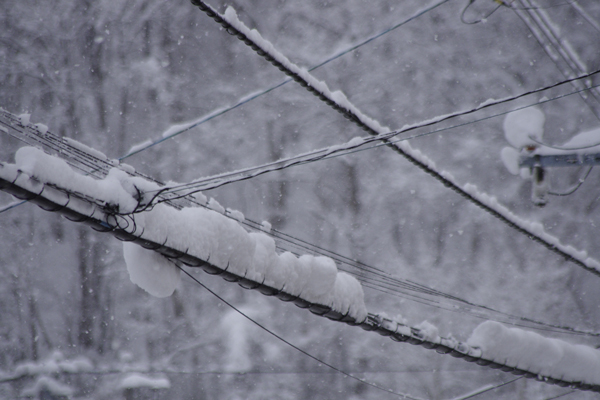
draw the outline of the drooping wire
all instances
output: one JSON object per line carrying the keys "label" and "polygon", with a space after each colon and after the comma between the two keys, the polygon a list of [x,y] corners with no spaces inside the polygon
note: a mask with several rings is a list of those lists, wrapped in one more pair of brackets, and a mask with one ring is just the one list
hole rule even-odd
{"label": "drooping wire", "polygon": [[576,192],[583,184],[587,179],[591,172],[594,166],[590,166],[587,171],[583,177],[578,179],[578,183],[568,190],[564,192],[560,192],[548,191],[549,196],[550,195],[557,196],[568,196]]}
{"label": "drooping wire", "polygon": [[400,393],[384,388],[373,383],[346,372],[318,358],[290,342],[249,316],[209,288],[186,270],[176,263],[172,263],[191,279],[223,303],[252,323],[264,331],[280,341],[306,356],[336,372],[341,374],[361,383],[372,387],[378,390],[400,397],[411,400],[421,400],[409,395]]}
{"label": "drooping wire", "polygon": [[[247,96],[242,97],[238,102],[231,106],[216,110],[201,118],[194,122],[186,124],[184,127],[147,144],[135,146],[133,150],[119,158],[120,161],[146,150],[167,140],[173,138],[198,126],[237,108],[279,88],[292,81],[292,78],[288,78],[276,85]],[[450,1],[451,0],[442,0],[417,12],[410,17],[352,46],[333,55],[316,65],[309,68],[308,71],[311,72],[381,37],[397,29]]]}
{"label": "drooping wire", "polygon": [[18,201],[12,202],[4,206],[0,207],[0,213],[2,213],[17,207],[27,202],[26,200],[22,201]]}
{"label": "drooping wire", "polygon": [[[268,172],[277,171],[291,167],[331,158],[335,156],[350,154],[359,147],[377,141],[385,142],[380,145],[371,146],[362,150],[371,149],[385,145],[431,134],[440,131],[438,130],[397,140],[390,140],[395,136],[421,128],[435,125],[450,119],[471,114],[487,108],[509,102],[572,82],[578,79],[585,79],[600,73],[600,69],[578,78],[567,79],[560,82],[499,100],[484,103],[476,107],[412,125],[398,130],[363,138],[352,146],[351,141],[341,145],[320,149],[257,166],[199,179],[189,183],[173,185],[157,190],[153,200],[157,199],[159,195],[175,193],[186,190],[185,194],[167,198],[170,200],[180,198],[199,191],[214,189],[230,183],[250,179]],[[537,102],[533,105],[535,105],[565,97],[565,94],[549,99]],[[236,179],[225,179],[236,175],[241,175]],[[509,113],[505,112],[491,116],[493,117]],[[567,95],[579,93],[580,89]],[[598,86],[596,86],[583,90],[590,90]],[[470,123],[478,122],[482,119],[469,122]],[[443,129],[451,129],[455,126]],[[259,173],[249,174],[256,171]]]}

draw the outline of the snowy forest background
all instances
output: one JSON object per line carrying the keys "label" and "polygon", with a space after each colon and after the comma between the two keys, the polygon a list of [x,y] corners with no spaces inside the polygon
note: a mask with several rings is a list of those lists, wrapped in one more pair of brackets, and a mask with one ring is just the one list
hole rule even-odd
{"label": "snowy forest background", "polygon": [[[28,363],[31,367],[60,362],[81,366],[70,373],[49,370],[48,376],[65,386],[73,399],[111,399],[124,397],[120,384],[134,370],[153,378],[168,378],[170,389],[139,393],[144,398],[243,399],[291,399],[300,398],[367,399],[396,398],[327,369],[256,327],[189,279],[168,299],[155,299],[129,281],[119,241],[27,204],[23,205],[0,214],[0,374],[8,377]],[[565,261],[474,207],[385,147],[273,173],[206,193],[257,222],[265,219],[284,232],[405,278],[495,309],[551,323],[600,330],[600,279]],[[118,159],[134,144],[157,137],[172,124],[192,120],[285,79],[283,75],[186,1],[23,1],[0,1],[0,107],[15,113],[27,112],[59,135],[71,137]],[[467,0],[452,1],[313,72],[333,89],[341,89],[360,110],[393,129],[563,80],[562,75],[512,9],[502,7],[484,22],[468,26],[460,21]],[[125,161],[141,172],[161,180],[182,182],[343,142],[365,134],[295,83],[291,83]],[[197,278],[272,331],[324,361],[385,388],[432,400],[449,399],[485,385],[508,381],[514,376],[484,368],[315,316],[309,312],[197,271]],[[585,184],[570,197],[551,198],[546,208],[536,208],[530,201],[530,183],[507,173],[499,157],[505,144],[501,116],[410,141],[461,182],[471,182],[526,219],[541,222],[549,233],[600,260],[598,171],[593,170]],[[401,21],[434,1],[235,1],[211,3],[221,9],[232,4],[240,16],[293,61],[308,68],[352,44]],[[453,313],[365,288],[367,309],[405,318],[412,325],[428,320],[442,333],[464,341],[482,320],[460,313]],[[600,67],[599,33],[565,1],[539,0],[591,72]],[[576,94],[540,106],[546,115],[545,142],[561,144],[578,132],[600,126],[600,122]],[[566,390],[525,379],[478,397],[482,399],[546,399]],[[0,398],[23,398],[41,375],[33,374],[0,383]],[[565,91],[549,91],[453,121],[464,122],[497,114]],[[575,169],[552,170],[551,183],[558,191],[575,183],[582,171]],[[3,134],[0,138],[0,161],[10,161],[21,144]],[[469,18],[491,11],[495,2],[478,0],[468,12]],[[579,4],[600,21],[600,2],[580,0]],[[599,340],[562,335],[562,339],[595,347]],[[576,392],[564,399],[596,398],[593,394]],[[0,193],[0,205],[12,200]]]}

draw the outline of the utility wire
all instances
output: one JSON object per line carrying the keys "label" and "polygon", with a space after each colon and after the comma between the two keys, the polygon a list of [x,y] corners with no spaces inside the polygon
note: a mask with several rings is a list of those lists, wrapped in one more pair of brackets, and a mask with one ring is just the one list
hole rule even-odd
{"label": "utility wire", "polygon": [[[570,78],[586,72],[579,62],[573,59],[572,55],[564,46],[554,29],[549,25],[547,16],[534,7],[536,4],[527,0],[518,0],[522,8],[512,7],[517,15],[532,33],[541,47],[547,55],[554,63],[565,78]],[[595,105],[591,103],[585,92],[581,92],[581,97],[592,113],[600,120],[600,115]],[[575,87],[580,87],[580,85],[589,86],[587,82],[580,82],[578,81],[573,83]],[[598,97],[593,89],[590,94],[598,101]],[[561,66],[560,58],[566,64]],[[520,12],[521,8],[525,11]]]}
{"label": "utility wire", "polygon": [[590,25],[599,32],[600,32],[600,24],[594,19],[579,5],[577,0],[571,0],[570,4]]}
{"label": "utility wire", "polygon": [[[146,150],[167,140],[179,135],[215,118],[235,109],[260,97],[292,81],[292,78],[288,78],[276,85],[252,94],[247,95],[231,106],[216,110],[192,123],[186,124],[181,128],[162,136],[161,138],[146,144],[143,143],[136,146],[126,154],[119,158],[120,161]],[[331,56],[318,64],[311,67],[307,70],[310,72],[319,68],[371,42],[420,17],[425,14],[450,1],[451,0],[443,0],[417,12],[410,17],[342,51]]]}
{"label": "utility wire", "polygon": [[548,193],[549,195],[560,196],[568,196],[576,192],[583,184],[587,179],[591,172],[594,166],[590,166],[587,171],[583,177],[578,179],[578,183],[568,190],[564,192],[559,192],[549,191]]}
{"label": "utility wire", "polygon": [[554,149],[569,151],[580,150],[587,149],[600,146],[600,142],[599,142],[592,144],[583,146],[571,147],[560,146],[548,144],[538,140],[532,135],[529,135],[528,138],[534,142],[542,146]]}
{"label": "utility wire", "polygon": [[455,398],[452,400],[465,400],[474,398],[479,396],[480,395],[485,393],[499,388],[513,383],[523,378],[522,376],[521,376],[506,382],[501,383],[497,385],[489,387],[486,387],[469,394],[468,395]]}
{"label": "utility wire", "polygon": [[[250,31],[240,22],[236,22],[237,27],[233,26],[225,17],[201,0],[191,0],[193,4],[222,26],[229,33],[235,36],[272,64],[285,73],[332,108],[339,112],[362,129],[374,136],[382,133],[373,127],[374,121],[370,120],[363,114],[359,114],[357,109],[347,101],[343,107],[328,92],[315,88],[316,81],[311,81],[312,77],[308,72],[304,72],[280,54],[271,54],[269,49],[264,48],[239,29]],[[593,266],[587,265],[587,259],[583,261],[566,251],[562,247],[552,243],[543,237],[535,233],[522,224],[520,220],[489,204],[484,200],[484,196],[478,192],[468,192],[443,174],[436,170],[429,160],[416,153],[408,146],[402,146],[392,143],[388,140],[384,140],[387,146],[444,185],[489,214],[495,217],[505,224],[555,253],[599,277],[600,271]]]}
{"label": "utility wire", "polygon": [[547,398],[544,400],[552,400],[556,399],[561,398],[568,395],[573,393],[577,391],[575,390],[571,390],[569,391],[559,395]]}
{"label": "utility wire", "polygon": [[174,263],[181,271],[199,285],[236,312],[251,322],[255,325],[280,341],[319,363],[341,374],[359,382],[393,395],[407,399],[414,400],[421,400],[409,395],[395,392],[389,389],[384,388],[346,372],[328,363],[321,360],[313,355],[293,344],[250,317],[239,309],[202,283],[186,270],[176,263]]}
{"label": "utility wire", "polygon": [[[487,108],[516,100],[526,96],[538,93],[581,79],[598,74],[600,69],[581,77],[568,79],[543,87],[499,100],[489,101],[470,109],[431,119],[397,130],[368,137],[352,140],[343,144],[320,149],[256,166],[203,178],[187,183],[168,186],[157,190],[157,194],[169,194],[186,190],[184,194],[167,199],[174,199],[184,197],[194,193],[214,189],[232,183],[250,179],[268,172],[283,170],[292,166],[303,165],[313,162],[353,153],[352,150],[377,141],[385,142],[383,144],[372,146],[364,149],[371,149],[392,143],[412,139],[441,131],[437,130],[410,137],[397,140],[390,140],[394,137],[407,132],[434,125],[458,117],[468,115]],[[511,110],[484,118],[441,129],[446,130],[466,125],[509,113],[516,110]],[[594,86],[566,94],[570,95],[595,88]],[[540,101],[526,107],[543,103],[545,101]],[[562,95],[549,100],[559,99],[566,95]]]}

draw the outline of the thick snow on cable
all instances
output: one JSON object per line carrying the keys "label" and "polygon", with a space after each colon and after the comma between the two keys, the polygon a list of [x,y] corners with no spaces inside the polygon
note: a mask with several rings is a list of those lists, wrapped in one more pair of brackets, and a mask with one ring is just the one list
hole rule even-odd
{"label": "thick snow on cable", "polygon": [[180,271],[178,267],[169,260],[160,254],[156,252],[128,242],[124,242],[123,251],[128,273],[131,281],[155,297],[167,297],[171,295],[179,285],[181,280]]}
{"label": "thick snow on cable", "polygon": [[[136,215],[136,226],[144,231],[143,238],[167,245],[195,256],[227,271],[302,298],[310,302],[325,305],[341,313],[349,315],[362,322],[367,316],[362,287],[356,279],[344,273],[338,272],[335,262],[331,258],[306,255],[298,257],[288,252],[277,254],[274,240],[263,232],[248,233],[235,219],[230,218],[215,210],[204,208],[184,208],[180,210],[159,203],[152,210]],[[140,265],[136,272],[153,274],[148,268],[143,269],[147,262],[133,262]],[[164,257],[158,256],[157,261],[161,263]],[[151,284],[156,283],[153,278],[148,278]],[[135,247],[126,243],[126,247]]]}
{"label": "thick snow on cable", "polygon": [[584,345],[574,345],[558,339],[547,338],[535,333],[516,328],[508,328],[498,322],[486,321],[476,328],[467,343],[471,346],[478,347],[482,350],[483,358],[513,367],[532,372],[540,375],[573,382],[583,382],[591,384],[600,384],[600,351]]}
{"label": "thick snow on cable", "polygon": [[[143,237],[158,243],[163,243],[207,261],[216,266],[235,274],[273,287],[301,297],[310,302],[326,305],[344,314],[348,314],[359,321],[363,321],[367,315],[362,288],[356,279],[338,272],[334,261],[330,258],[305,255],[299,258],[290,253],[277,254],[274,241],[264,233],[247,233],[238,222],[244,220],[243,214],[234,210],[227,210],[211,198],[207,208],[186,208],[179,210],[159,203],[151,210],[135,215],[135,224],[129,224],[138,232],[143,232]],[[15,166],[4,165],[2,170],[12,175],[16,168],[44,183],[49,183],[115,206],[121,212],[132,212],[137,206],[140,192],[156,190],[158,185],[138,177],[132,177],[122,170],[113,167],[105,179],[99,180],[75,172],[62,160],[31,147],[23,147],[17,152]],[[154,296],[163,297],[171,295],[180,282],[179,269],[163,255],[126,242],[123,247],[130,280]]]}
{"label": "thick snow on cable", "polygon": [[[571,246],[564,245],[557,238],[546,233],[540,224],[530,222],[515,215],[505,207],[501,206],[496,199],[482,192],[475,186],[470,184],[462,185],[455,180],[452,176],[444,171],[439,171],[434,162],[418,150],[412,148],[408,142],[404,141],[393,144],[422,164],[454,184],[468,194],[500,214],[508,220],[521,228],[539,236],[544,240],[590,268],[600,270],[600,263],[593,259],[589,258],[585,252],[578,251]],[[352,112],[364,123],[380,134],[389,132],[388,128],[384,127],[375,120],[365,115],[340,92],[332,93],[325,83],[316,79],[306,70],[301,68],[294,64],[281,53],[275,49],[273,45],[262,37],[256,30],[250,30],[244,23],[240,21],[234,9],[229,6],[224,15],[221,15],[226,21],[249,38],[264,51],[288,68],[303,78],[313,87],[340,106]],[[511,113],[505,121],[505,132],[509,132],[506,139],[516,148],[520,148],[536,143],[533,139],[541,141],[543,135],[544,115],[538,108],[528,108]],[[494,102],[486,102],[486,106]]]}

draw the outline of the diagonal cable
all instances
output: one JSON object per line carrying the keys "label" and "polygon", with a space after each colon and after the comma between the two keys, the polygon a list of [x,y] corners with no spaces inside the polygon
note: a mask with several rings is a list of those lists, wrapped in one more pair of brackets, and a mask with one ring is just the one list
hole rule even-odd
{"label": "diagonal cable", "polygon": [[[216,110],[194,121],[187,123],[174,126],[165,131],[160,138],[153,140],[148,140],[134,146],[124,155],[118,159],[123,160],[148,149],[165,141],[188,131],[202,124],[233,110],[262,96],[292,81],[292,78],[288,78],[276,85],[251,94],[246,95],[239,100],[234,105]],[[344,50],[309,68],[309,72],[317,69],[359,48],[395,30],[450,1],[451,0],[443,0],[417,12],[410,17]]]}
{"label": "diagonal cable", "polygon": [[[284,56],[275,50],[272,45],[263,39],[258,32],[249,30],[236,16],[232,9],[228,9],[224,15],[220,14],[202,0],[191,0],[193,4],[222,26],[229,33],[235,36],[279,69],[338,112],[371,135],[375,136],[383,133],[387,130],[374,120],[361,113],[341,92],[332,93],[323,82],[317,80],[307,71],[301,69],[292,63]],[[437,170],[433,162],[421,153],[414,150],[405,142],[398,144],[383,140],[387,147],[403,157],[450,189],[470,202],[515,230],[571,262],[600,277],[600,263],[585,257],[581,253],[573,252],[545,232],[538,234],[529,227],[529,223],[518,218],[507,209],[496,204],[487,194],[479,192],[473,185],[462,187],[446,174]]]}

